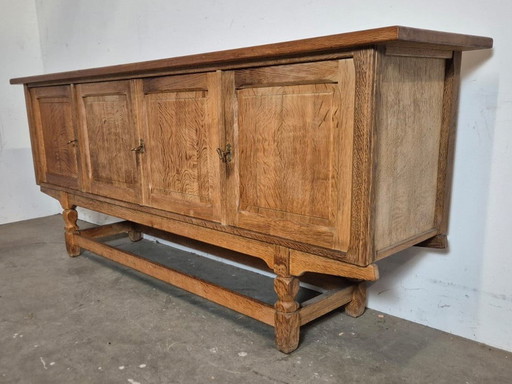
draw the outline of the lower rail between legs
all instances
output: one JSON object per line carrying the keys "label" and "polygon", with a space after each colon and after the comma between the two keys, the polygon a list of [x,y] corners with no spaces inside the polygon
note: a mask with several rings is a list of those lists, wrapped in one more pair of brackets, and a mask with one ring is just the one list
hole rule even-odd
{"label": "lower rail between legs", "polygon": [[160,264],[145,259],[139,256],[126,251],[120,250],[84,237],[76,236],[76,243],[81,247],[109,259],[113,261],[180,288],[216,303],[273,326],[274,324],[274,309],[269,305],[253,298],[248,297],[203,280],[169,268]]}
{"label": "lower rail between legs", "polygon": [[330,285],[329,290],[302,303],[295,301],[299,288],[299,278],[288,274],[289,257],[277,256],[280,263],[274,283],[277,300],[274,306],[179,271],[101,242],[96,239],[123,233],[127,234],[132,242],[142,239],[141,227],[128,221],[80,230],[76,225],[76,212],[73,208],[65,211],[64,218],[66,225],[66,243],[71,246],[72,254],[79,254],[80,249],[85,249],[125,266],[165,282],[260,321],[275,328],[276,342],[277,348],[284,353],[290,353],[299,346],[300,327],[346,304],[346,313],[354,317],[363,314],[366,303],[366,291],[364,282],[347,285]]}

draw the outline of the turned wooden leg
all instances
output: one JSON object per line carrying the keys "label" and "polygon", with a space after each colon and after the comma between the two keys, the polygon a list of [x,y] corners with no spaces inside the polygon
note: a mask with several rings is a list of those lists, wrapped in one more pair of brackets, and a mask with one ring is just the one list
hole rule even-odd
{"label": "turned wooden leg", "polygon": [[299,305],[295,300],[297,294],[299,289],[299,280],[295,277],[287,277],[277,276],[274,281],[274,288],[279,298],[275,304],[275,335],[277,348],[284,353],[289,353],[295,350],[298,346],[299,342],[300,326]]}
{"label": "turned wooden leg", "polygon": [[81,251],[80,247],[75,243],[75,234],[78,230],[77,222],[78,216],[75,206],[69,206],[63,210],[63,217],[65,224],[65,238],[66,248],[69,256],[74,257],[80,255]]}
{"label": "turned wooden leg", "polygon": [[135,223],[130,223],[128,232],[127,233],[130,240],[130,241],[135,242],[139,241],[143,238],[143,234],[140,230],[140,227]]}
{"label": "turned wooden leg", "polygon": [[131,241],[134,242],[140,241],[143,237],[142,232],[138,230],[135,228],[132,229],[128,231],[128,236]]}
{"label": "turned wooden leg", "polygon": [[363,281],[354,285],[354,288],[352,296],[352,301],[348,303],[345,307],[345,313],[352,317],[358,317],[362,315],[365,311],[367,302],[367,295],[366,282]]}

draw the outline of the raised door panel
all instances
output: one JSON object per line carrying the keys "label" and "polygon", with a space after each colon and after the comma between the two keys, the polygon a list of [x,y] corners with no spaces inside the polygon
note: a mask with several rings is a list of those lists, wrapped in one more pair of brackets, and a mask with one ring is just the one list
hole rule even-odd
{"label": "raised door panel", "polygon": [[38,145],[39,162],[41,182],[45,182],[71,188],[79,188],[79,172],[77,139],[73,116],[73,102],[70,86],[56,86],[52,87],[32,88],[31,93],[36,141],[33,145]]}
{"label": "raised door panel", "polygon": [[140,202],[140,157],[143,153],[135,150],[141,142],[136,122],[136,117],[133,105],[131,81],[117,81],[100,83],[82,84],[77,86],[82,140],[84,144],[83,156],[87,169],[84,179],[86,188],[91,193],[122,200]]}
{"label": "raised door panel", "polygon": [[235,72],[237,117],[233,136],[235,152],[233,184],[236,189],[236,203],[230,208],[236,212],[232,219],[234,225],[248,229],[314,245],[347,251],[348,246],[350,209],[352,132],[354,97],[354,70],[352,60],[342,60],[262,68]]}
{"label": "raised door panel", "polygon": [[215,221],[220,221],[219,160],[215,151],[219,144],[220,131],[219,126],[220,103],[219,86],[220,73],[199,74],[163,77],[144,80],[143,85],[144,135],[146,139],[146,153],[144,159],[144,167],[145,181],[144,186],[145,204],[156,208]]}

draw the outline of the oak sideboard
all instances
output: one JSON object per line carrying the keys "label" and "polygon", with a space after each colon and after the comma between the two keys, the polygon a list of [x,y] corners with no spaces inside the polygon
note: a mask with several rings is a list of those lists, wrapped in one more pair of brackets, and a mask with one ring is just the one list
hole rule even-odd
{"label": "oak sideboard", "polygon": [[[342,306],[351,317],[363,314],[366,304],[365,282],[378,279],[377,261],[414,245],[438,248],[446,247],[452,157],[462,51],[492,48],[491,38],[396,26],[274,44],[130,64],[12,79],[11,84],[24,84],[36,179],[43,192],[59,200],[64,212],[66,251],[73,257],[85,249],[274,326],[277,348],[287,354],[298,347],[300,326]],[[273,271],[276,302],[271,305],[105,243],[103,238],[124,232],[133,242],[141,239],[144,233],[213,251],[227,258]],[[77,206],[117,217],[126,221],[82,230],[77,227]],[[296,301],[301,281],[315,285],[321,293],[305,302]]]}

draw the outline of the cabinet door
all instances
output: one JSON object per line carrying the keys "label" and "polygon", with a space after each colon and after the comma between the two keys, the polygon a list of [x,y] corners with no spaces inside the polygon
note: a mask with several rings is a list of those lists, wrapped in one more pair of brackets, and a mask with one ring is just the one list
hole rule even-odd
{"label": "cabinet door", "polygon": [[54,86],[50,87],[34,88],[30,90],[33,112],[33,120],[36,142],[32,144],[37,146],[39,175],[39,182],[45,182],[71,188],[79,188],[79,172],[77,138],[74,124],[72,96],[70,86]]}
{"label": "cabinet door", "polygon": [[94,83],[77,85],[77,96],[79,104],[79,114],[81,133],[83,144],[83,160],[87,167],[86,175],[84,179],[86,190],[92,193],[126,201],[140,202],[140,161],[139,157],[143,155],[140,151],[133,150],[140,144],[140,138],[137,127],[132,99],[131,81],[117,81],[113,82]]}
{"label": "cabinet door", "polygon": [[234,197],[229,199],[232,224],[244,228],[322,247],[347,250],[349,237],[350,199],[352,180],[351,166],[354,96],[354,67],[351,59],[268,67],[234,71],[234,82],[236,91],[234,96],[237,113],[231,138],[235,152],[231,166],[233,170],[229,175],[231,189],[235,191]]}
{"label": "cabinet door", "polygon": [[145,194],[145,203],[153,207],[192,216],[216,221],[220,221],[219,160],[215,151],[219,144],[220,131],[219,126],[220,102],[220,73],[203,73],[189,75],[171,76],[148,79],[143,81],[144,138],[146,139],[146,152],[144,156]]}

